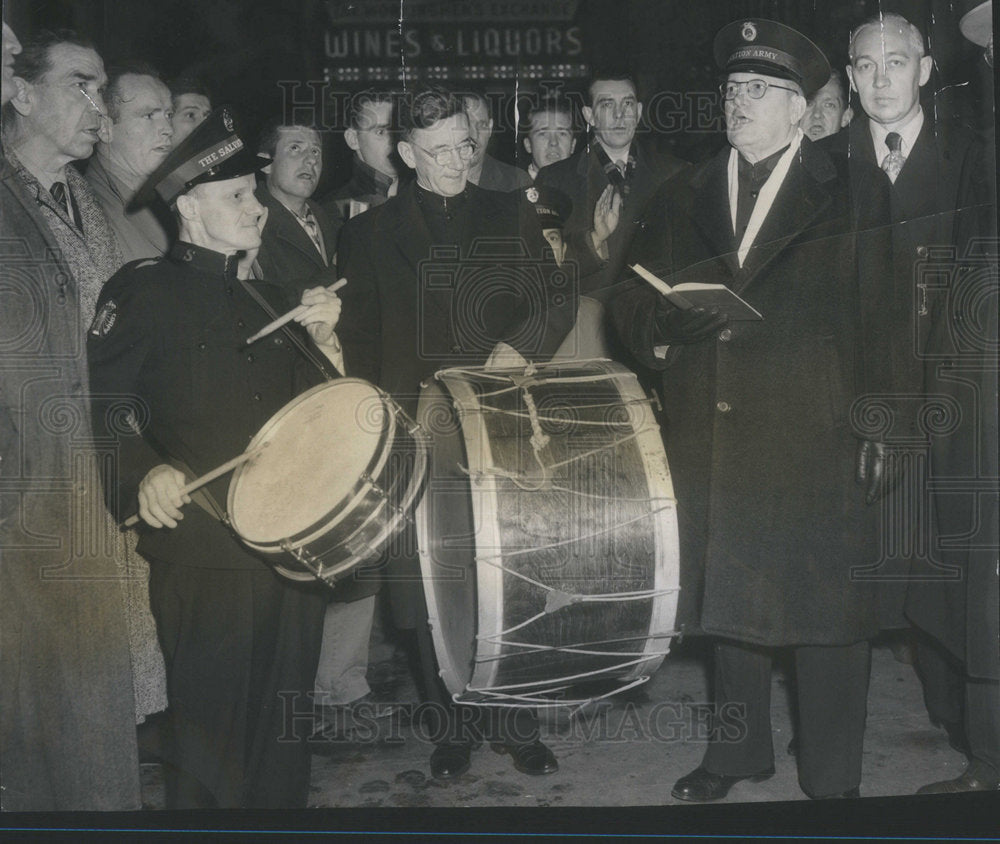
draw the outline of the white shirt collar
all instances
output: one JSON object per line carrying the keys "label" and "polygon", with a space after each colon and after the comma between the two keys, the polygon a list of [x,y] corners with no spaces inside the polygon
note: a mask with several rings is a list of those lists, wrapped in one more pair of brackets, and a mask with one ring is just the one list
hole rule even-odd
{"label": "white shirt collar", "polygon": [[924,114],[921,106],[915,114],[904,126],[891,130],[876,121],[869,119],[869,126],[874,145],[876,161],[880,164],[889,152],[885,139],[890,131],[896,131],[901,137],[901,152],[904,157],[908,157],[914,146],[924,123]]}

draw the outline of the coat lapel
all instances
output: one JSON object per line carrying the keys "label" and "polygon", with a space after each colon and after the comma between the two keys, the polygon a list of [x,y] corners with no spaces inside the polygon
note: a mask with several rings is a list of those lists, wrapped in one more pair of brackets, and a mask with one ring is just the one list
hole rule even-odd
{"label": "coat lapel", "polygon": [[[917,139],[891,189],[892,202],[895,219],[918,219],[933,215],[938,207],[936,185],[941,175],[938,161],[934,122],[925,114],[925,120]],[[905,215],[898,213],[898,209],[905,209]]]}
{"label": "coat lapel", "polygon": [[729,149],[728,145],[707,167],[703,178],[696,187],[693,208],[693,220],[712,246],[712,253],[722,259],[731,273],[735,276],[739,270],[738,262],[735,252],[729,201],[728,182],[728,171]]}
{"label": "coat lapel", "polygon": [[822,164],[815,159],[815,153],[808,140],[804,139],[798,156],[793,161],[757,237],[744,262],[736,288],[737,291],[744,289],[785,246],[813,223],[816,218],[830,203],[830,196],[815,175],[817,169],[822,176]]}

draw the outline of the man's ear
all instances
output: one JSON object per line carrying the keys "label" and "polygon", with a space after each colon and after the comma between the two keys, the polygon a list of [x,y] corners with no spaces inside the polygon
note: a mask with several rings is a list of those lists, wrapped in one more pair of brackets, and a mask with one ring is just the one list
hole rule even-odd
{"label": "man's ear", "polygon": [[641,121],[643,110],[643,105],[641,102],[637,102],[637,122]]}
{"label": "man's ear", "polygon": [[858,92],[853,75],[853,69],[851,65],[847,65],[845,68],[845,71],[849,84],[850,91]]}
{"label": "man's ear", "polygon": [[852,107],[848,106],[845,110],[841,118],[840,124],[840,128],[844,128],[847,127],[853,118],[853,111]]}
{"label": "man's ear", "polygon": [[16,87],[16,92],[10,101],[13,108],[22,116],[27,116],[32,111],[32,84],[20,77],[14,76],[13,81]]}
{"label": "man's ear", "polygon": [[570,154],[572,155],[575,151],[576,146],[577,142],[577,138],[573,137],[571,141]]}
{"label": "man's ear", "polygon": [[920,59],[920,71],[919,84],[921,87],[925,85],[929,79],[933,64],[932,56],[926,55]]}
{"label": "man's ear", "polygon": [[523,139],[523,144],[524,148],[530,156],[532,153],[532,146],[531,141],[529,136],[525,136]]}
{"label": "man's ear", "polygon": [[415,169],[416,164],[415,157],[411,144],[407,141],[404,140],[397,143],[397,151],[400,157],[407,166],[411,169]]}
{"label": "man's ear", "polygon": [[353,151],[357,152],[359,148],[359,142],[357,130],[353,127],[350,127],[345,130],[344,139],[348,147]]}
{"label": "man's ear", "polygon": [[588,125],[593,126],[593,110],[591,106],[583,106],[581,110],[583,115],[584,119]]}
{"label": "man's ear", "polygon": [[792,96],[793,101],[791,109],[791,125],[798,125],[807,110],[807,101],[803,95],[797,93]]}
{"label": "man's ear", "polygon": [[196,220],[200,215],[200,210],[196,199],[187,194],[182,194],[175,199],[177,210],[181,217],[186,220]]}

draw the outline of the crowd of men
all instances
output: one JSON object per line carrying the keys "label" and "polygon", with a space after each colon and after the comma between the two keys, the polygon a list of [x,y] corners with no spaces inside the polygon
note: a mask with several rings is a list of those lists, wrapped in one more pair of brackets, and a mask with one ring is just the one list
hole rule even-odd
{"label": "crowd of men", "polygon": [[[360,704],[375,704],[365,671],[380,595],[409,644],[419,695],[447,714],[429,761],[433,777],[451,779],[469,770],[473,749],[486,740],[528,776],[558,771],[531,707],[477,707],[471,716],[442,689],[411,535],[335,588],[283,578],[232,534],[225,520],[228,475],[190,494],[187,483],[243,451],[269,417],[306,389],[346,376],[370,380],[414,417],[421,383],[442,366],[522,367],[560,357],[614,356],[657,387],[680,527],[680,630],[711,638],[715,704],[745,712],[744,740],[712,732],[702,764],[672,785],[677,800],[720,801],[739,780],[761,781],[775,773],[770,707],[772,660],[785,651],[794,658],[798,781],[809,798],[859,797],[872,639],[886,631],[908,631],[930,718],[969,759],[965,773],[920,791],[996,790],[1000,785],[1000,657],[997,626],[996,231],[994,141],[920,106],[933,66],[920,30],[902,17],[888,14],[854,29],[844,76],[806,35],[773,20],[734,20],[714,38],[727,144],[697,167],[642,142],[642,97],[629,74],[595,73],[581,108],[560,94],[540,98],[524,116],[525,170],[489,155],[495,117],[483,93],[437,86],[354,95],[340,132],[354,159],[334,190],[317,199],[325,162],[321,127],[272,120],[252,143],[231,108],[215,107],[199,80],[165,81],[146,63],[106,66],[93,45],[66,31],[41,33],[23,45],[4,23],[0,246],[6,281],[0,313],[0,706],[4,810],[139,809],[138,723],[154,713],[170,808],[305,807],[311,738],[342,727]],[[483,308],[459,307],[478,275],[455,272],[449,285],[429,284],[428,261],[482,264],[484,241],[533,267],[532,285],[496,284]],[[765,317],[751,322],[714,308],[680,307],[630,271],[637,262],[670,283],[723,284]],[[960,27],[992,67],[992,8],[990,1],[970,7]],[[299,304],[293,323],[248,346],[245,338]],[[314,728],[288,717],[316,702]],[[121,533],[116,525],[137,511],[140,529]],[[890,538],[915,551],[889,559]]]}

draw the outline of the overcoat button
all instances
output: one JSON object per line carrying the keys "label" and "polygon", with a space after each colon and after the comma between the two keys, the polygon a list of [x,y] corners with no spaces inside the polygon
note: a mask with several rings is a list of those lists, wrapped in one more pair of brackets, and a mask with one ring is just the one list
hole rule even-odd
{"label": "overcoat button", "polygon": [[725,413],[729,412],[731,410],[731,406],[728,402],[724,401],[718,401],[717,404],[717,408],[720,412]]}

